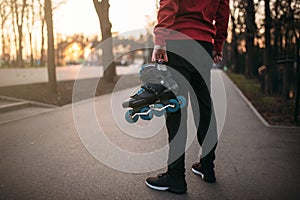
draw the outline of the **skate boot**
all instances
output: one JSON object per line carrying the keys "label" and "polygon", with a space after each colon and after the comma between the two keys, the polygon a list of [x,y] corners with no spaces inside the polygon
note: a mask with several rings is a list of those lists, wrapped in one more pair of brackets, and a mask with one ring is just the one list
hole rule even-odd
{"label": "skate boot", "polygon": [[131,96],[129,100],[126,101],[121,105],[125,108],[132,108],[125,113],[125,119],[130,123],[135,123],[139,117],[144,120],[151,120],[154,115],[158,117],[163,116],[167,112],[175,112],[186,105],[186,101],[184,97],[180,96],[175,96],[173,92],[164,86],[159,84],[151,83],[147,83],[142,86],[135,94]]}

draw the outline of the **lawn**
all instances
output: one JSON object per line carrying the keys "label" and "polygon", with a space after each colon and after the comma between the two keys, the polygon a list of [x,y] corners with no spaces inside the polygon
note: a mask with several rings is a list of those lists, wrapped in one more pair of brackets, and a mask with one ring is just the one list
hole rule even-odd
{"label": "lawn", "polygon": [[[300,124],[296,124],[294,120],[294,109],[295,105],[294,100],[285,100],[279,96],[267,96],[262,93],[258,80],[254,79],[246,79],[243,75],[230,72],[228,72],[228,75],[231,79],[248,99],[269,124],[274,125],[299,126]],[[300,116],[297,118],[300,119]]]}

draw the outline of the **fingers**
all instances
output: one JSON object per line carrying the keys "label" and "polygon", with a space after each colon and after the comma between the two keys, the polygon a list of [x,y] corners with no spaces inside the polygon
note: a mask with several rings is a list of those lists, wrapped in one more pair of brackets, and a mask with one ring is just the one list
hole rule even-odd
{"label": "fingers", "polygon": [[162,62],[168,62],[168,59],[166,50],[160,49],[154,49],[152,55],[152,62],[157,62],[155,61]]}
{"label": "fingers", "polygon": [[222,56],[219,56],[217,55],[213,57],[214,63],[218,64],[222,62],[223,58],[222,60]]}
{"label": "fingers", "polygon": [[164,58],[164,62],[168,62],[168,57],[166,52],[165,51]]}
{"label": "fingers", "polygon": [[224,53],[220,52],[213,51],[213,59],[214,63],[218,64],[222,62],[223,58],[223,54]]}
{"label": "fingers", "polygon": [[157,50],[153,50],[152,55],[152,60],[151,58],[152,62],[154,62],[156,61],[156,52],[155,51]]}

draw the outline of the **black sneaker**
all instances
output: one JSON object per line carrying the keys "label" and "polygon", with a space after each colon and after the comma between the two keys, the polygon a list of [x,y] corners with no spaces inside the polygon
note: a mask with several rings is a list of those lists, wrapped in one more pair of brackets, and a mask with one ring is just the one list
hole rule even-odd
{"label": "black sneaker", "polygon": [[212,183],[216,182],[215,173],[213,168],[202,168],[200,162],[193,164],[192,169],[193,172],[198,175],[201,176],[201,177],[205,182]]}
{"label": "black sneaker", "polygon": [[146,179],[146,184],[149,188],[160,191],[167,191],[172,192],[177,194],[181,194],[186,193],[187,189],[187,185],[184,177],[181,178],[173,176],[167,173],[159,174],[159,175],[155,177],[150,177]]}

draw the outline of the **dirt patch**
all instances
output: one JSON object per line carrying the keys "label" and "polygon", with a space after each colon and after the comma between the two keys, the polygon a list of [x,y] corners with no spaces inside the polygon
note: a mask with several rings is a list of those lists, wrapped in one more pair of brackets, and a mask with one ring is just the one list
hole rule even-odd
{"label": "dirt patch", "polygon": [[[57,94],[55,94],[50,92],[48,83],[39,83],[23,85],[4,87],[0,87],[0,96],[5,96],[23,99],[44,103],[59,106],[61,106],[72,103],[73,90],[75,81],[71,80],[72,81],[65,81],[57,82]],[[113,83],[105,81],[102,79],[88,79],[76,80],[76,101],[82,100],[105,94],[111,93],[114,89],[118,81],[121,77],[117,77]],[[118,90],[124,89],[140,85],[139,79],[134,75],[127,75],[126,77],[122,77],[122,84],[118,84]],[[96,84],[97,86],[96,90],[94,89]]]}

